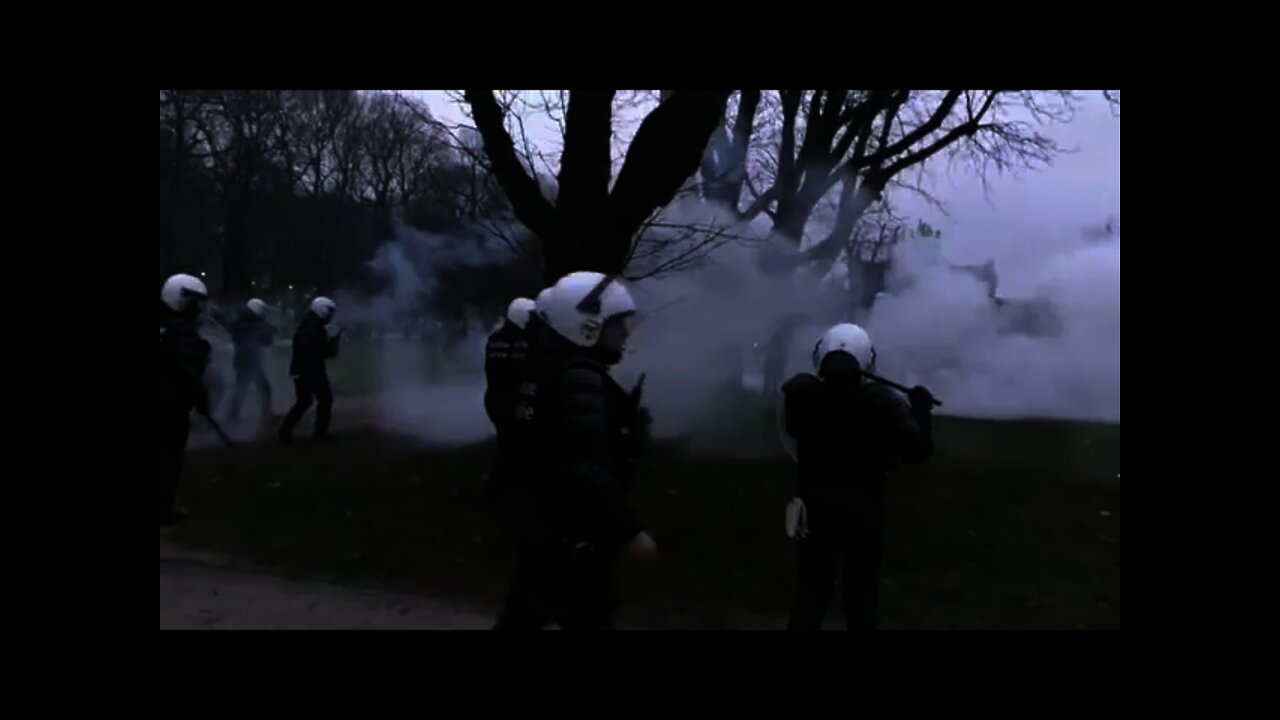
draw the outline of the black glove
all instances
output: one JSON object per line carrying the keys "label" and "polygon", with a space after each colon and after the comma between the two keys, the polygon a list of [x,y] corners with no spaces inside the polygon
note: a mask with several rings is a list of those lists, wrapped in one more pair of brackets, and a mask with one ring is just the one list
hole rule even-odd
{"label": "black glove", "polygon": [[636,462],[646,454],[650,443],[650,429],[652,418],[648,410],[642,407],[637,409],[631,421],[625,429],[623,436],[624,440],[622,450],[624,459],[631,462]]}
{"label": "black glove", "polygon": [[935,402],[935,398],[928,389],[920,385],[918,385],[908,390],[907,397],[913,411],[918,414],[926,414],[931,413]]}
{"label": "black glove", "polygon": [[633,424],[633,432],[640,444],[641,450],[647,450],[651,440],[651,429],[653,421],[652,415],[648,409],[643,407],[638,407],[636,412]]}
{"label": "black glove", "polygon": [[647,437],[653,421],[652,415],[648,409],[644,407],[639,407],[635,412],[635,416],[633,422],[633,427],[641,434]]}
{"label": "black glove", "polygon": [[618,468],[624,488],[630,488],[637,479],[641,462],[647,453],[651,442],[650,429],[652,418],[647,408],[638,407],[631,421],[625,429],[619,449],[622,461]]}

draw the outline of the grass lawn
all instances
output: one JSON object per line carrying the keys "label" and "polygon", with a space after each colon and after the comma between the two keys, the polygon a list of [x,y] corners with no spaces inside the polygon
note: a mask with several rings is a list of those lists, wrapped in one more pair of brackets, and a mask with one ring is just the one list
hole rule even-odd
{"label": "grass lawn", "polygon": [[[1051,421],[977,421],[940,417],[936,429],[938,452],[926,465],[903,470],[892,485],[881,626],[891,628],[1119,628],[1120,572],[1119,426]],[[491,451],[489,443],[441,448],[367,428],[347,431],[337,446],[279,445],[267,439],[231,450],[210,446],[190,450],[180,498],[193,512],[174,540],[263,563],[288,576],[328,579],[498,604],[509,576],[512,556],[501,534],[499,519],[475,507]],[[794,465],[778,452],[768,412],[726,412],[737,424],[700,439],[659,443],[633,496],[660,547],[663,561],[648,569],[626,568],[622,582],[628,598],[621,620],[656,627],[739,627],[775,623],[788,611],[793,579],[793,547],[783,534],[782,512],[792,488]],[[360,392],[359,371],[334,369],[338,413],[342,414],[343,392]],[[353,351],[345,356],[350,369],[368,357]],[[829,618],[838,619],[838,602],[833,602]]]}

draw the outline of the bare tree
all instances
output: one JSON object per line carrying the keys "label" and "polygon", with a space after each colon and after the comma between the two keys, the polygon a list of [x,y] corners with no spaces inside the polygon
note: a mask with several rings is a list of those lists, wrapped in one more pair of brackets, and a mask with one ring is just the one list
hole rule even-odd
{"label": "bare tree", "polygon": [[364,140],[364,154],[366,190],[375,206],[383,216],[387,216],[396,201],[397,182],[408,142],[410,128],[400,107],[391,96],[376,96],[370,100],[366,116],[367,125]]}
{"label": "bare tree", "polygon": [[188,200],[189,180],[193,171],[197,171],[204,157],[200,155],[198,147],[199,138],[196,128],[196,123],[209,99],[206,94],[184,90],[160,90],[161,167],[162,196],[160,226],[160,254],[162,275],[167,274],[176,264],[179,239],[182,234],[180,223],[185,214],[183,210]]}
{"label": "bare tree", "polygon": [[740,90],[731,130],[726,123],[718,124],[705,151],[700,169],[703,197],[708,201],[720,203],[738,212],[738,204],[746,178],[748,151],[756,114],[763,93],[758,90]]}
{"label": "bare tree", "polygon": [[[893,185],[915,190],[935,202],[920,183],[902,182],[903,172],[913,168],[921,175],[929,161],[943,153],[950,163],[964,163],[985,182],[991,172],[1014,172],[1047,164],[1063,149],[1036,128],[1040,124],[1070,120],[1077,99],[1073,93],[995,90],[960,90],[938,91],[885,90],[857,91],[829,90],[805,91],[779,90],[776,115],[780,129],[762,167],[770,183],[764,192],[748,185],[756,199],[745,215],[749,217],[764,211],[773,219],[775,231],[799,244],[808,221],[819,201],[841,182],[840,205],[833,231],[809,252],[830,256],[844,245],[861,217]],[[803,134],[797,148],[797,133]]]}
{"label": "bare tree", "polygon": [[272,147],[282,115],[274,95],[256,91],[216,91],[205,94],[205,111],[196,120],[200,143],[218,185],[224,212],[222,267],[222,285],[225,292],[237,293],[249,290],[254,256],[262,250],[251,242],[251,218],[262,186],[275,172]]}
{"label": "bare tree", "polygon": [[505,122],[506,114],[491,90],[468,90],[463,93],[482,139],[493,173],[509,199],[515,216],[540,239],[546,276],[553,279],[574,270],[588,269],[621,274],[632,252],[635,236],[647,220],[674,197],[683,182],[696,171],[709,135],[722,118],[729,91],[677,91],[650,112],[637,129],[611,190],[613,107],[616,91],[570,91],[564,118],[565,135],[554,205],[543,193],[540,185],[521,161]]}
{"label": "bare tree", "polygon": [[759,239],[732,232],[730,226],[725,224],[694,222],[675,223],[662,221],[655,215],[638,233],[626,266],[625,279],[637,281],[684,270],[694,267],[705,260],[717,249],[731,242],[752,243]]}
{"label": "bare tree", "polygon": [[364,149],[364,137],[368,130],[365,116],[367,103],[354,94],[338,96],[343,99],[332,113],[340,118],[333,129],[331,142],[334,188],[335,195],[343,200],[360,201],[362,188],[364,167],[362,156]]}
{"label": "bare tree", "polygon": [[354,158],[354,149],[348,141],[352,139],[353,127],[358,125],[360,100],[354,91],[326,90],[322,91],[298,91],[294,93],[296,101],[291,118],[298,139],[299,153],[303,168],[302,183],[304,189],[312,198],[350,188],[354,179],[350,166]]}

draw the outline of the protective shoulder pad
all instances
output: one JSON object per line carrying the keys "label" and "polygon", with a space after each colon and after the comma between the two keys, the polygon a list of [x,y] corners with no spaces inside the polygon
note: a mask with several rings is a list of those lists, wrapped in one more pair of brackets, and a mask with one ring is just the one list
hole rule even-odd
{"label": "protective shoulder pad", "polygon": [[888,409],[907,404],[907,400],[903,394],[896,390],[877,382],[869,382],[864,385],[864,391],[867,397],[871,399],[872,403],[877,407]]}
{"label": "protective shoulder pad", "polygon": [[509,321],[506,321],[493,335],[506,340],[514,340],[525,336],[525,331]]}
{"label": "protective shoulder pad", "polygon": [[809,392],[816,389],[821,386],[821,380],[813,374],[807,373],[801,373],[794,376],[788,380],[782,385],[781,390],[784,394],[801,393]]}

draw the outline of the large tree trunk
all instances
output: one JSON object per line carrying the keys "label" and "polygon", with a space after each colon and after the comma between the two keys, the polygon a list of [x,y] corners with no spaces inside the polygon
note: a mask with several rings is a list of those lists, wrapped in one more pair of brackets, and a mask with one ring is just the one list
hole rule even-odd
{"label": "large tree trunk", "polygon": [[780,201],[775,216],[773,228],[774,232],[791,241],[798,247],[802,242],[804,228],[813,209],[813,205],[801,203],[799,196],[791,196]]}
{"label": "large tree trunk", "polygon": [[465,94],[497,180],[507,195],[517,219],[538,237],[542,250],[545,274],[549,283],[572,271],[587,270],[618,274],[624,270],[635,235],[652,214],[669,203],[684,181],[695,173],[710,134],[722,117],[730,91],[673,91],[643,120],[634,137],[612,192],[608,188],[611,165],[611,112],[613,92],[572,91],[566,117],[565,152],[561,159],[559,198],[555,206],[542,195],[539,185],[521,163],[503,123],[503,111],[490,90],[466,90]]}
{"label": "large tree trunk", "polygon": [[813,260],[834,259],[841,249],[847,247],[858,222],[872,205],[883,197],[883,180],[873,173],[863,177],[860,183],[856,177],[847,176],[843,182],[841,198],[838,206],[836,222],[831,232],[822,240],[807,250],[807,255]]}
{"label": "large tree trunk", "polygon": [[597,91],[577,90],[571,92],[565,119],[566,126],[556,202],[556,217],[557,255],[561,261],[570,260],[583,264],[579,269],[596,269],[608,263],[607,249],[612,239],[605,237],[609,231],[607,219],[609,184],[612,174],[612,104],[615,90]]}
{"label": "large tree trunk", "polygon": [[190,152],[188,137],[186,99],[180,95],[173,99],[174,116],[172,128],[167,128],[167,136],[162,138],[162,142],[170,153],[168,180],[168,202],[162,205],[161,220],[161,258],[165,273],[176,270],[179,241],[181,234],[183,213],[187,195],[186,184]]}
{"label": "large tree trunk", "polygon": [[742,90],[740,96],[738,111],[731,134],[722,124],[718,126],[707,147],[700,170],[702,182],[702,194],[705,200],[722,203],[738,213],[738,205],[746,175],[746,162],[749,144],[754,125],[754,118],[763,93],[759,90]]}

